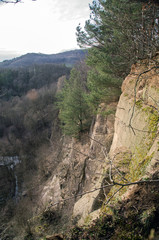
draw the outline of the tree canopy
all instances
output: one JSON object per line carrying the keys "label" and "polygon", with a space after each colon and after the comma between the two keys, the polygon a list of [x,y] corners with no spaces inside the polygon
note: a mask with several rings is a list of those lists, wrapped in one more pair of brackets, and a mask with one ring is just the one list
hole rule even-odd
{"label": "tree canopy", "polygon": [[132,0],[100,0],[96,1],[94,0],[90,6],[91,14],[90,19],[86,21],[84,29],[79,25],[76,32],[78,45],[83,48],[89,48],[89,52],[87,60],[87,64],[92,68],[88,76],[88,82],[90,89],[90,94],[89,98],[96,104],[103,100],[103,97],[110,96],[116,96],[120,94],[120,87],[123,80],[130,71],[131,65],[141,59],[154,57],[159,48],[159,2],[152,0],[138,0],[140,1]]}
{"label": "tree canopy", "polygon": [[[86,21],[84,31],[79,24],[77,28],[77,38],[78,44],[82,47],[91,47],[90,55],[91,60],[91,64],[104,69],[108,72],[120,77],[123,75],[127,74],[127,70],[131,64],[140,59],[154,56],[159,47],[159,36],[158,38],[159,28],[158,24],[159,18],[159,5],[153,1],[146,1],[146,3],[142,3],[142,1],[118,0],[101,0],[97,1],[93,1],[92,5],[90,5],[91,13],[90,19]],[[104,68],[102,63],[102,62],[104,63]]]}

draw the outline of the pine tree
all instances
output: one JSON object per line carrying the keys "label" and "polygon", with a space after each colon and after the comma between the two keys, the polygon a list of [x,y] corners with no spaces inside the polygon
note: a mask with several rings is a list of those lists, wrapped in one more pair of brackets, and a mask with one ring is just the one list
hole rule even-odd
{"label": "pine tree", "polygon": [[159,46],[159,35],[158,37],[159,29],[158,25],[159,17],[159,5],[153,1],[147,1],[147,3],[142,3],[142,1],[118,0],[99,0],[98,2],[94,0],[90,8],[92,12],[90,19],[86,21],[84,30],[83,31],[79,24],[77,28],[77,40],[80,46],[85,47],[90,46],[94,48],[90,50],[92,64],[104,67],[103,66],[102,61],[106,64],[105,68],[107,72],[112,72],[117,76],[121,76],[125,73],[125,69],[128,68],[128,63],[130,65],[138,59],[142,59],[147,57],[150,55],[154,56]]}
{"label": "pine tree", "polygon": [[79,137],[79,134],[88,128],[90,121],[89,123],[90,117],[89,110],[85,97],[85,88],[83,82],[81,81],[81,77],[80,73],[77,69],[73,68],[71,72],[69,80],[65,80],[65,84],[63,89],[59,95],[58,98],[59,116],[64,134],[73,136],[74,137]]}
{"label": "pine tree", "polygon": [[92,67],[92,73],[89,74],[89,81],[90,91],[92,95],[92,101],[101,102],[104,96],[109,95],[114,92],[115,96],[120,93],[119,88],[120,90],[121,83],[125,76],[129,73],[131,65],[139,59],[148,58],[146,57],[154,56],[159,47],[159,35],[158,37],[159,30],[158,26],[159,18],[159,6],[155,1],[151,1],[119,0],[99,0],[94,2],[90,5],[91,13],[91,17],[85,24],[84,31],[79,24],[77,28],[77,40],[80,47],[90,47],[87,62],[88,65]]}

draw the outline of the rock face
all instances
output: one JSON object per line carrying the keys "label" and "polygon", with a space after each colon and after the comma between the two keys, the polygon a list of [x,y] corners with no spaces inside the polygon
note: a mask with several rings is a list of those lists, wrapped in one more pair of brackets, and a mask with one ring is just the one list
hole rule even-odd
{"label": "rock face", "polygon": [[[103,118],[101,115],[97,115],[96,119],[91,136],[90,146],[89,147],[92,158],[88,158],[87,162],[85,176],[86,174],[84,185],[83,192],[88,191],[90,193],[83,196],[75,203],[73,211],[73,216],[78,219],[79,219],[78,224],[83,225],[87,219],[88,215],[92,212],[94,212],[91,217],[92,219],[97,216],[98,211],[101,207],[104,196],[103,190],[100,189],[95,191],[94,190],[101,187],[104,183],[103,178],[104,172],[106,168],[105,159],[105,151],[109,151],[111,145],[114,132],[114,114],[111,114]],[[113,103],[106,108],[102,103],[100,107],[102,112],[106,112],[110,108],[115,111],[116,107],[116,103]]]}
{"label": "rock face", "polygon": [[[139,144],[143,141],[143,136],[147,136],[151,134],[150,118],[150,114],[152,109],[156,110],[156,115],[158,111],[159,93],[158,94],[159,85],[159,77],[158,73],[155,68],[153,70],[154,65],[145,66],[145,62],[141,64],[132,65],[131,73],[127,77],[123,83],[122,88],[122,94],[118,104],[116,113],[115,130],[113,141],[111,148],[111,152],[115,151],[116,148],[125,147],[132,150]],[[151,68],[153,69],[146,73],[143,73]]]}
{"label": "rock face", "polygon": [[[159,147],[159,133],[159,74],[157,69],[155,66],[155,60],[148,62],[144,61],[132,66],[131,73],[127,77],[123,83],[122,88],[122,94],[119,101],[117,108],[116,114],[115,129],[113,141],[110,152],[111,157],[120,152],[120,156],[117,161],[121,161],[124,165],[124,155],[129,154],[129,159],[125,159],[125,163],[129,169],[130,176],[131,180],[138,180],[143,177],[144,174],[150,174],[149,178],[158,171]],[[156,61],[159,59],[156,57]],[[143,167],[141,170],[141,165]]]}
{"label": "rock face", "polygon": [[[147,179],[159,178],[159,97],[159,75],[158,68],[155,67],[155,61],[158,61],[159,56],[157,56],[155,60],[149,61],[142,61],[142,62],[132,66],[131,72],[124,81],[122,87],[122,93],[119,100],[115,116],[114,133],[113,140],[110,148],[109,157],[112,162],[112,178],[118,182],[122,183],[124,178],[131,182]],[[92,219],[98,215],[97,209],[95,206],[99,199],[100,190],[84,196],[82,197],[74,204],[74,216],[80,215],[81,217],[78,223],[83,224],[86,218]],[[105,149],[101,147],[100,151],[97,147],[96,158],[96,165],[92,165],[101,173],[105,173],[101,177],[96,179],[94,185],[89,185],[90,189],[102,187],[103,182],[107,180],[109,181],[106,173],[110,166],[108,156],[105,156],[105,164],[101,165],[98,160],[104,157],[100,152]],[[97,118],[92,136],[97,140],[100,133],[100,129],[102,129],[99,141],[104,144],[108,153],[109,149],[108,138],[108,133],[111,128],[107,122],[100,122],[97,115]],[[135,191],[137,184],[120,193],[116,194],[116,198],[124,199],[129,196],[129,191]],[[107,194],[109,199],[116,191],[116,187],[108,188],[106,189],[104,199]],[[93,148],[95,151],[96,143],[93,141],[92,150]]]}
{"label": "rock face", "polygon": [[[122,86],[122,93],[118,105],[114,102],[108,106],[101,104],[100,109],[102,113],[97,116],[91,128],[89,135],[83,135],[79,142],[79,140],[59,136],[55,141],[53,138],[52,145],[54,150],[49,157],[50,164],[56,161],[51,176],[40,190],[40,198],[44,205],[47,205],[51,210],[60,212],[61,216],[66,215],[68,223],[72,219],[80,225],[85,224],[88,220],[92,220],[98,216],[103,202],[106,196],[110,197],[116,191],[115,187],[110,187],[103,190],[102,185],[110,183],[109,174],[109,169],[110,165],[108,157],[108,153],[113,162],[112,173],[116,181],[122,182],[124,177],[130,182],[138,181],[142,179],[153,178],[158,176],[159,142],[158,127],[159,117],[158,113],[159,109],[159,76],[158,71],[155,67],[154,62],[146,62],[142,62],[132,66],[131,73],[125,80]],[[119,192],[116,197],[124,198],[128,197],[130,191],[136,187],[130,187],[127,191]],[[109,109],[114,110],[117,108],[116,115],[107,113]]]}
{"label": "rock face", "polygon": [[[59,158],[58,163],[52,175],[45,186],[41,190],[41,195],[40,199],[43,201],[43,205],[50,205],[47,203],[51,203],[53,205],[52,209],[56,209],[56,205],[54,206],[57,202],[61,202],[61,208],[65,210],[67,215],[73,216],[74,221],[78,221],[79,224],[83,224],[86,218],[90,212],[94,211],[99,209],[102,203],[103,194],[100,190],[87,194],[82,194],[92,190],[101,186],[103,179],[103,167],[105,164],[105,158],[103,150],[103,146],[107,146],[107,149],[109,149],[111,145],[112,140],[114,131],[114,114],[107,115],[108,110],[112,109],[111,110],[115,112],[116,107],[116,103],[112,103],[108,107],[103,104],[99,107],[103,115],[97,115],[96,119],[92,125],[92,129],[90,135],[86,134],[82,136],[81,140],[71,139],[66,137],[59,139],[58,144],[60,144],[60,153],[57,158]],[[64,202],[63,199],[69,199],[69,201]]]}

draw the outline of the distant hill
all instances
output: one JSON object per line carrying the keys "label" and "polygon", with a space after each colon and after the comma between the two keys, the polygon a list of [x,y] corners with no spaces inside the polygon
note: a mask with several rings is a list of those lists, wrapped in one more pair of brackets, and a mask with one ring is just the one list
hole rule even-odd
{"label": "distant hill", "polygon": [[87,51],[83,50],[71,50],[73,51],[69,51],[56,54],[50,54],[32,53],[28,53],[19,57],[15,58],[11,60],[6,60],[0,63],[0,68],[16,68],[29,66],[34,65],[44,64],[48,63],[59,64],[65,64],[66,66],[70,66],[83,59],[87,53]]}

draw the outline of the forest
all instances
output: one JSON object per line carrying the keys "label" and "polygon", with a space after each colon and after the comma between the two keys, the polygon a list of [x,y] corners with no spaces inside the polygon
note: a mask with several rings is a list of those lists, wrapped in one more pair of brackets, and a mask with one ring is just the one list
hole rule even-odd
{"label": "forest", "polygon": [[0,86],[1,90],[0,99],[0,134],[1,156],[10,155],[19,155],[21,151],[24,152],[30,147],[30,154],[32,154],[32,150],[42,141],[47,141],[51,133],[51,126],[53,121],[57,114],[57,110],[55,106],[55,99],[56,87],[58,78],[64,76],[69,77],[70,68],[63,65],[46,64],[42,65],[38,65],[16,69],[0,69]]}

